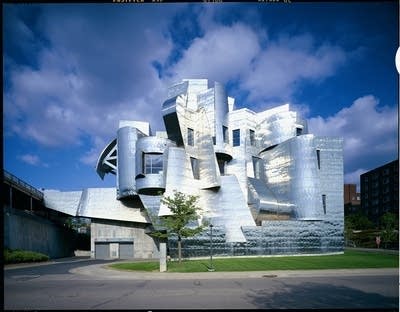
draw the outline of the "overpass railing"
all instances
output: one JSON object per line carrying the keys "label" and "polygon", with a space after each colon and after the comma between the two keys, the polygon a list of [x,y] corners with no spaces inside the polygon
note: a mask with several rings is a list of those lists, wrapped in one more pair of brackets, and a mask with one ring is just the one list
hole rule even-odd
{"label": "overpass railing", "polygon": [[10,173],[3,169],[4,181],[5,181],[14,186],[22,191],[27,193],[34,197],[38,198],[39,200],[43,200],[43,192],[42,192]]}

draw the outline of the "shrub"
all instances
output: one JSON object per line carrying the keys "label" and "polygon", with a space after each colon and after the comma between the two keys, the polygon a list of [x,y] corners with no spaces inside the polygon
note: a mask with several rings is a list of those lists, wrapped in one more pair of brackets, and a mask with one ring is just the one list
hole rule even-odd
{"label": "shrub", "polygon": [[48,261],[50,258],[46,255],[41,253],[30,251],[28,251],[17,249],[16,250],[4,249],[4,263],[7,264],[16,263],[33,262],[37,262]]}

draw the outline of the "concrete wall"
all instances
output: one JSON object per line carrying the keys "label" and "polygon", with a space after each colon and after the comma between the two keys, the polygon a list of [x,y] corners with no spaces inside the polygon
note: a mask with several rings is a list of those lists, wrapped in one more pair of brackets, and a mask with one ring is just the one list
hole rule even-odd
{"label": "concrete wall", "polygon": [[[122,242],[133,241],[134,245],[134,258],[142,258],[146,259],[153,258],[159,258],[159,250],[157,245],[153,238],[146,234],[145,230],[148,224],[128,222],[109,220],[92,219],[91,224],[91,257],[95,259],[95,242],[106,242],[110,243],[110,250],[114,248],[116,252],[118,248],[118,242]],[[118,257],[118,251],[114,254]]]}
{"label": "concrete wall", "polygon": [[57,258],[73,256],[75,244],[75,233],[71,230],[66,229],[43,218],[30,214],[26,212],[10,208],[3,208],[4,222],[4,226],[3,230],[4,238],[4,248],[19,249],[39,252],[47,255],[51,258]]}

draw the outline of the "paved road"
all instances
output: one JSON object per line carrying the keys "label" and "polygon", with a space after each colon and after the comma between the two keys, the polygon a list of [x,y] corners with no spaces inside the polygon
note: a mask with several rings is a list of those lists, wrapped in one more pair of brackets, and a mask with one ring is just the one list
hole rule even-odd
{"label": "paved road", "polygon": [[88,260],[83,259],[68,259],[53,264],[22,268],[6,268],[4,272],[4,309],[13,309],[144,309],[257,309],[300,308],[304,309],[319,308],[391,308],[398,311],[399,298],[398,269],[369,270],[282,271],[222,273],[212,272],[192,274],[176,273],[127,273],[104,268],[104,264],[111,261]]}

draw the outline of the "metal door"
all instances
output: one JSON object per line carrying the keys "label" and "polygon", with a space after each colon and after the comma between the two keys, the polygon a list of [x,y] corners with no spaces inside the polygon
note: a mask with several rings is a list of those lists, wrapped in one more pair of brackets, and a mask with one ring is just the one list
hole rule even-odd
{"label": "metal door", "polygon": [[109,243],[101,242],[96,242],[95,245],[95,258],[98,259],[109,259],[110,257],[110,252]]}
{"label": "metal door", "polygon": [[119,245],[119,258],[122,259],[129,259],[133,258],[133,242],[120,242]]}

